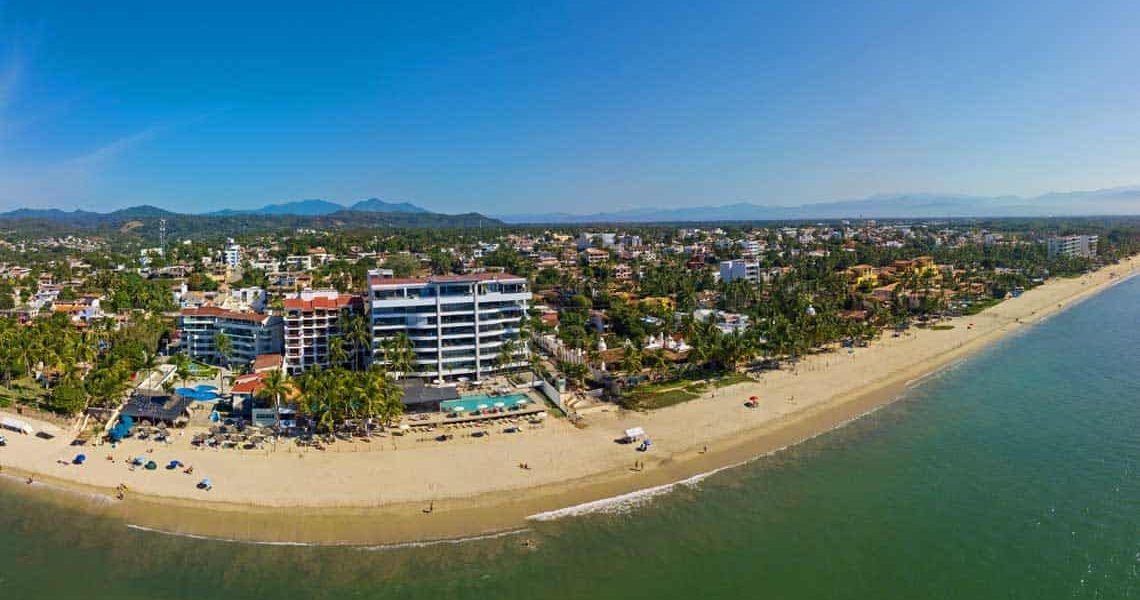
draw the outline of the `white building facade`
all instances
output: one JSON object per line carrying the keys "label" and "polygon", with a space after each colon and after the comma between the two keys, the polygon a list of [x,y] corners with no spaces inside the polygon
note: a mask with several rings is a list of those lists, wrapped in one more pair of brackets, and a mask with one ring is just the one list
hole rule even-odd
{"label": "white building facade", "polygon": [[760,279],[761,275],[760,270],[760,265],[758,261],[752,261],[737,259],[735,260],[721,261],[719,269],[720,277],[722,281],[729,282],[742,279],[756,284]]}
{"label": "white building facade", "polygon": [[283,322],[281,317],[262,313],[230,311],[214,307],[182,309],[178,319],[178,329],[181,349],[192,358],[212,364],[220,364],[224,359],[216,348],[215,337],[218,333],[224,334],[230,340],[231,350],[228,360],[231,365],[251,364],[259,354],[281,354],[283,346]]}
{"label": "white building facade", "polygon": [[[526,278],[502,273],[486,273],[415,278],[386,278],[377,272],[370,272],[368,305],[372,324],[374,361],[384,363],[384,342],[404,332],[412,342],[415,358],[413,370],[406,375],[439,381],[467,377],[477,380],[502,368],[526,366],[528,359],[528,349],[518,338],[532,297]],[[500,350],[507,340],[515,343],[513,360],[504,366],[500,359]]]}
{"label": "white building facade", "polygon": [[1098,236],[1094,235],[1071,235],[1060,237],[1050,238],[1048,241],[1048,256],[1053,257],[1058,255],[1062,255],[1072,257],[1091,258],[1097,256]]}

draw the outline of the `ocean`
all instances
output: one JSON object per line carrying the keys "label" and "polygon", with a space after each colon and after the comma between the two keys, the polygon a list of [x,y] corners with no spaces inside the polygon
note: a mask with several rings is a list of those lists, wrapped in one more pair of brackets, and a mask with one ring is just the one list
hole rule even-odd
{"label": "ocean", "polygon": [[12,482],[0,486],[0,597],[7,598],[457,598],[930,598],[947,599],[1140,598],[1140,278],[1134,278],[1000,342],[910,389],[897,401],[839,429],[789,449],[660,493],[593,504],[561,518],[532,521],[525,531],[471,541],[390,547],[323,547],[263,545],[185,538],[127,528],[123,523],[30,493]]}

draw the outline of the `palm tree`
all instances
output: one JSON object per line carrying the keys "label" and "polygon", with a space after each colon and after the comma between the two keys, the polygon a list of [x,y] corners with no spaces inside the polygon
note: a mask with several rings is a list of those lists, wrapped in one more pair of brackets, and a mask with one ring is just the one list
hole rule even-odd
{"label": "palm tree", "polygon": [[648,358],[649,366],[657,379],[663,379],[669,370],[669,362],[666,357],[663,349],[657,349],[645,355]]}
{"label": "palm tree", "polygon": [[372,333],[365,315],[359,314],[350,316],[346,319],[342,333],[349,342],[353,349],[354,367],[357,370],[362,370],[365,359],[365,354],[371,343]]}
{"label": "palm tree", "polygon": [[533,384],[542,368],[542,360],[538,353],[532,350],[527,356],[528,366],[532,375],[531,383]]}
{"label": "palm tree", "polygon": [[218,331],[213,338],[215,351],[222,360],[225,367],[228,368],[233,349],[232,341],[226,333],[222,331]]}
{"label": "palm tree", "polygon": [[403,414],[404,410],[404,406],[402,400],[403,392],[403,388],[384,374],[380,374],[383,392],[383,403],[380,408],[386,426],[390,426],[392,422]]}
{"label": "palm tree", "polygon": [[413,370],[416,358],[413,343],[404,331],[384,341],[384,361],[391,370],[398,377],[405,375]]}
{"label": "palm tree", "polygon": [[347,352],[344,346],[344,338],[339,337],[332,337],[328,342],[328,354],[330,367],[342,367],[347,361]]}
{"label": "palm tree", "polygon": [[172,359],[175,369],[176,377],[186,386],[193,375],[193,372],[191,368],[191,361],[188,356],[182,353],[174,355]]}
{"label": "palm tree", "polygon": [[638,348],[632,345],[627,345],[624,349],[621,365],[622,370],[627,376],[632,376],[640,373],[643,367],[642,356],[642,351]]}
{"label": "palm tree", "polygon": [[[215,350],[221,357],[226,368],[228,369],[230,365],[230,361],[233,350],[233,345],[229,336],[220,330],[215,334],[214,339]],[[221,386],[221,392],[224,397],[225,391],[225,374],[220,374],[219,378]]]}
{"label": "palm tree", "polygon": [[499,370],[505,370],[509,368],[515,360],[515,354],[517,353],[516,342],[508,338],[501,343],[496,359],[496,365]]}
{"label": "palm tree", "polygon": [[267,397],[272,399],[274,403],[275,415],[275,430],[280,432],[280,405],[282,397],[289,393],[291,386],[287,374],[279,368],[269,372],[267,376],[263,379],[263,387],[260,393],[263,397]]}

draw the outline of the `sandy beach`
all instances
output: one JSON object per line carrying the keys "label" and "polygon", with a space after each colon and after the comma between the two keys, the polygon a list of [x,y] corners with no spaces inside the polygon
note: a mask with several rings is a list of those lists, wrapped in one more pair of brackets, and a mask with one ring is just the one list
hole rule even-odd
{"label": "sandy beach", "polygon": [[[497,433],[481,439],[459,436],[441,444],[426,433],[336,444],[328,451],[303,450],[284,442],[274,451],[194,449],[188,433],[168,445],[129,440],[113,451],[109,445],[70,448],[73,433],[30,420],[36,427],[57,434],[52,441],[5,432],[10,444],[0,450],[4,487],[70,497],[69,502],[113,515],[142,528],[243,540],[366,544],[460,537],[523,528],[535,515],[558,516],[566,507],[674,483],[783,448],[832,429],[898,397],[911,384],[1136,273],[1140,263],[1135,258],[1080,278],[1056,279],[979,314],[952,320],[950,330],[913,329],[898,339],[887,334],[867,348],[822,353],[805,358],[796,367],[764,373],[758,381],[722,388],[692,401],[648,413],[614,410],[588,413],[581,428],[563,419],[548,419],[544,426],[514,434]],[[144,455],[163,465],[174,458],[194,467],[194,472],[129,470],[126,459]],[[642,426],[654,442],[651,451],[639,454],[633,446],[614,443],[626,427]],[[130,489],[124,501],[113,500],[114,488],[123,483]],[[89,457],[85,466],[66,464],[80,450]],[[200,491],[194,485],[206,476],[214,482],[213,491]],[[742,402],[754,395],[760,397],[760,408],[747,409]]]}

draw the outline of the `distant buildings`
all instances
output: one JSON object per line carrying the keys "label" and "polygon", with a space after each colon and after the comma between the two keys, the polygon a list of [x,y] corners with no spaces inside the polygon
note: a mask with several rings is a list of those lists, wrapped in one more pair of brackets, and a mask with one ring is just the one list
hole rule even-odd
{"label": "distant buildings", "polygon": [[283,322],[281,317],[259,313],[231,311],[215,307],[184,309],[180,313],[177,324],[181,347],[191,358],[214,364],[220,364],[223,358],[216,348],[215,338],[218,333],[223,333],[230,339],[231,349],[229,363],[235,365],[252,363],[258,355],[283,352]]}
{"label": "distant buildings", "polygon": [[578,237],[577,246],[579,250],[584,250],[597,244],[604,248],[612,248],[616,243],[616,233],[601,233],[581,232]]}
{"label": "distant buildings", "polygon": [[755,284],[760,280],[761,275],[760,264],[756,261],[749,261],[741,259],[721,261],[720,266],[720,277],[722,281],[727,282],[738,280],[745,280]]}
{"label": "distant buildings", "polygon": [[232,269],[240,266],[242,258],[242,248],[232,239],[228,239],[223,251],[223,261],[226,266],[227,267]]}
{"label": "distant buildings", "polygon": [[1098,243],[1098,236],[1094,235],[1072,235],[1068,236],[1054,237],[1048,239],[1048,256],[1051,258],[1060,255],[1071,257],[1092,258],[1096,256]]}
{"label": "distant buildings", "polygon": [[[372,324],[374,361],[385,362],[384,342],[403,332],[411,339],[415,356],[412,376],[438,380],[462,377],[478,379],[483,375],[499,370],[499,351],[504,342],[518,339],[521,325],[532,296],[525,278],[509,274],[489,273],[411,278],[386,278],[370,271],[369,302]],[[526,344],[517,343],[512,366],[525,366],[527,359]]]}
{"label": "distant buildings", "polygon": [[[344,365],[332,365],[330,358],[330,340],[343,336],[341,316],[346,313],[360,313],[364,304],[359,296],[340,294],[336,290],[305,291],[284,301],[284,326],[285,368],[290,375],[296,375],[307,369],[318,366],[324,368]],[[348,358],[351,363],[351,344],[345,339],[342,344]]]}

